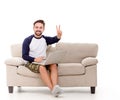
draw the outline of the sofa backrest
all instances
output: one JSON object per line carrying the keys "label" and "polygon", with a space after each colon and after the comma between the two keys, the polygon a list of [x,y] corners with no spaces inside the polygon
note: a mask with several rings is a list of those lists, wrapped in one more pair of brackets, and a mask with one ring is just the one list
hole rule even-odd
{"label": "sofa backrest", "polygon": [[64,57],[61,62],[66,63],[77,63],[83,61],[81,60],[87,57],[96,57],[97,55],[98,49],[98,45],[97,44],[89,43],[63,43],[61,42],[60,44],[60,42],[56,44],[56,50],[62,50],[66,51],[66,53]]}
{"label": "sofa backrest", "polygon": [[[81,60],[87,57],[96,57],[97,55],[98,50],[98,46],[97,44],[87,43],[65,43],[59,42],[58,44],[57,42],[55,47],[49,46],[48,45],[47,51],[47,55],[49,51],[50,52],[56,50],[61,50],[66,52],[65,56],[64,57],[61,62],[64,63],[77,63],[83,61]],[[15,44],[11,45],[11,53],[13,57],[22,57],[22,44]]]}
{"label": "sofa backrest", "polygon": [[11,47],[11,55],[14,57],[22,57],[22,44],[12,44]]}

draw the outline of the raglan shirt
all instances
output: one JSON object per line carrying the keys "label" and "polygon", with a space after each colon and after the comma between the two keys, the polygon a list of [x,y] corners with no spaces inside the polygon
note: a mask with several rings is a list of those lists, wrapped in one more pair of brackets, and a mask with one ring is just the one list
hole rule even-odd
{"label": "raglan shirt", "polygon": [[37,38],[33,35],[30,36],[24,39],[26,40],[23,41],[22,50],[22,57],[25,61],[34,62],[34,59],[41,56],[46,57],[46,53],[47,45],[50,45],[55,43],[59,41],[60,39],[57,38],[57,36],[51,37],[45,36],[43,35],[39,38]]}

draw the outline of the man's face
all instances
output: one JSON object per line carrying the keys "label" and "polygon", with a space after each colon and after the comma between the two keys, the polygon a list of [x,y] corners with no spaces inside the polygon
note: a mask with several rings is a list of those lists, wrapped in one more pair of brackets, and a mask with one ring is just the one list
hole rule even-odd
{"label": "man's face", "polygon": [[44,27],[42,23],[36,23],[33,28],[34,32],[36,36],[41,36],[44,30]]}

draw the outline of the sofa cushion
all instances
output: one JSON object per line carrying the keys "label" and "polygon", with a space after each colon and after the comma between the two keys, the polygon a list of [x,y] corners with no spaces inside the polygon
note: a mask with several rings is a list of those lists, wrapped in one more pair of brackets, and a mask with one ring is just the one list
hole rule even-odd
{"label": "sofa cushion", "polygon": [[60,63],[62,64],[58,64],[58,75],[78,75],[86,73],[85,72],[85,67],[80,63]]}
{"label": "sofa cushion", "polygon": [[19,66],[17,69],[17,74],[27,77],[38,78],[39,76],[39,74],[33,72],[28,69],[27,67],[23,66]]}
{"label": "sofa cushion", "polygon": [[[78,75],[86,73],[85,72],[85,68],[82,64],[78,63],[60,63],[62,64],[58,64],[58,75],[62,76],[71,75]],[[39,74],[37,73],[35,73],[31,71],[27,68],[24,66],[19,66],[17,69],[17,74],[27,77],[39,78],[37,77],[39,77]]]}
{"label": "sofa cushion", "polygon": [[20,44],[15,44],[11,45],[11,55],[14,57],[22,57],[22,44],[18,43]]}
{"label": "sofa cushion", "polygon": [[62,63],[80,63],[82,60],[83,59],[86,57],[96,57],[98,48],[97,44],[94,44],[90,43],[92,44],[86,43],[64,43],[60,42],[62,43],[57,43],[56,46],[57,51],[58,50],[62,50],[66,51],[66,53],[63,60],[62,59]]}

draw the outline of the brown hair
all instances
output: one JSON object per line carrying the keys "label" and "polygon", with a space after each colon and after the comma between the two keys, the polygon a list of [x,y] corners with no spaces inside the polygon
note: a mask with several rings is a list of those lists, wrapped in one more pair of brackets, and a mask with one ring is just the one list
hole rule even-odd
{"label": "brown hair", "polygon": [[43,24],[44,27],[45,25],[45,24],[44,20],[38,20],[34,22],[33,25],[37,24],[35,23],[39,23]]}

